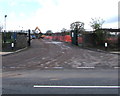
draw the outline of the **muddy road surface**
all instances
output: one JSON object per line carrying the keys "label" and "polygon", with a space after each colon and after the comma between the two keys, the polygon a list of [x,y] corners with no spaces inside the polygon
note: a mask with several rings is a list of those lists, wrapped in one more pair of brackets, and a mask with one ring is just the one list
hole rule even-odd
{"label": "muddy road surface", "polygon": [[68,43],[52,41],[48,40],[32,40],[31,45],[31,47],[26,50],[25,50],[21,52],[2,57],[3,67],[3,71],[14,70],[20,70],[25,69],[23,70],[34,69],[60,69],[81,68],[85,68],[83,67],[90,68],[113,68],[118,66],[118,55],[116,54],[112,54],[100,52],[93,51],[85,49],[79,48],[81,47],[74,46]]}

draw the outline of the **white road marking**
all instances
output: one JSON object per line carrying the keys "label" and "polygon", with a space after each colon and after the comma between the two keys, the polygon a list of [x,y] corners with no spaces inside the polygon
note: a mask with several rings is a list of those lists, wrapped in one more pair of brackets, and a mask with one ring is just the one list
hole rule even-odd
{"label": "white road marking", "polygon": [[116,69],[120,68],[120,67],[113,67]]}
{"label": "white road marking", "polygon": [[96,67],[78,67],[76,68],[83,69],[83,68],[90,69],[94,69]]}
{"label": "white road marking", "polygon": [[32,87],[37,88],[116,88],[114,89],[120,88],[120,86],[61,86],[47,85],[35,85]]}

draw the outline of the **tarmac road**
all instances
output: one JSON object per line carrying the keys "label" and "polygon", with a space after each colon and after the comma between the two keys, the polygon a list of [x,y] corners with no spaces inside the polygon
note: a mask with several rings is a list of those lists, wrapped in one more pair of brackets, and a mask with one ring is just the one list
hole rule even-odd
{"label": "tarmac road", "polygon": [[[3,75],[3,94],[118,94],[118,88],[112,86],[118,86],[118,70],[114,69],[106,69],[108,70],[100,69],[88,69],[90,70],[83,69],[79,69],[77,70],[73,69],[69,70],[65,69],[66,70],[34,70],[22,71],[18,71],[4,72]],[[92,86],[89,88],[85,87],[86,88],[74,88],[74,86]],[[59,87],[58,88],[54,87],[46,87],[44,88],[40,86],[54,86],[52,85],[57,86]],[[41,87],[35,88],[34,88],[34,85],[38,85]],[[67,86],[67,88],[60,88],[59,86]],[[93,86],[97,86],[97,88],[95,87],[96,88],[91,87]],[[69,88],[69,86],[73,86],[72,88]],[[98,87],[100,86],[103,86],[103,88]],[[108,88],[104,87],[107,86],[108,86]]]}

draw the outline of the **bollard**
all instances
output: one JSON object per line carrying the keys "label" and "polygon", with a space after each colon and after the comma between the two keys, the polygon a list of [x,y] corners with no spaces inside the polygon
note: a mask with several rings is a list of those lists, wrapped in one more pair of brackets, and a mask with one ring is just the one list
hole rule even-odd
{"label": "bollard", "polygon": [[105,51],[107,51],[108,45],[106,41],[105,44]]}
{"label": "bollard", "polygon": [[14,43],[12,41],[11,45],[12,51],[14,48]]}

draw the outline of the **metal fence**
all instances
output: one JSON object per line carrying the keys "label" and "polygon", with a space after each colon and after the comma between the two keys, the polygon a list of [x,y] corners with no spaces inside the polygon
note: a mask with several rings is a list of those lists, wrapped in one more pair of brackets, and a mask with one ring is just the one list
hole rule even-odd
{"label": "metal fence", "polygon": [[[68,33],[53,33],[50,35],[46,35],[46,37],[44,38],[49,39],[56,40],[56,41],[71,42],[73,45],[74,43],[75,42],[79,43],[77,45],[85,48],[85,47],[89,48],[93,48],[98,49],[106,50],[105,45],[106,42],[107,44],[107,50],[120,50],[118,49],[120,45],[120,43],[119,45],[120,39],[120,34],[116,35],[117,36],[113,35],[109,35],[111,34],[105,36],[104,41],[103,40],[102,45],[100,42],[96,41],[97,37],[97,35],[93,32],[91,33],[87,32],[83,32],[83,34],[77,34],[77,39],[74,39],[75,38],[71,36],[73,35],[69,33],[71,32],[66,32]],[[74,40],[78,40],[76,41]]]}
{"label": "metal fence", "polygon": [[[119,50],[119,44],[120,40],[119,37],[120,39],[120,34],[116,36],[114,35],[109,35],[105,36],[105,37],[102,44],[100,44],[100,43],[96,41],[97,37],[95,33],[91,33],[87,34],[83,34],[83,43],[84,47],[93,48],[99,49],[106,50],[106,46],[107,48],[107,50],[114,50],[112,51],[117,50]],[[107,43],[107,46],[104,44]]]}
{"label": "metal fence", "polygon": [[20,31],[13,31],[15,32],[10,31],[8,32],[1,32],[0,36],[1,34],[2,36],[1,35],[2,39],[2,51],[13,51],[23,48],[27,47],[28,43],[28,38],[27,34],[28,36],[27,31],[22,32]]}

